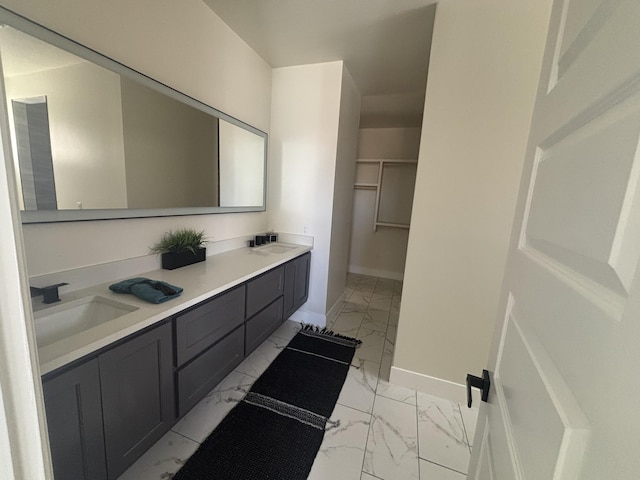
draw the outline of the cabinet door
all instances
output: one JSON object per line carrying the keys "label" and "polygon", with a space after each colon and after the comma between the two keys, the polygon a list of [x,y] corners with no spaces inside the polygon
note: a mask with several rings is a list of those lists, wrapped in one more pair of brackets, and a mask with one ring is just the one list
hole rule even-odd
{"label": "cabinet door", "polygon": [[296,278],[294,290],[294,311],[296,310],[306,302],[308,298],[309,288],[310,262],[310,253],[306,253],[295,260],[296,264]]}
{"label": "cabinet door", "polygon": [[295,295],[296,273],[296,261],[295,259],[285,264],[284,305],[284,313],[283,320],[288,319],[295,311]]}
{"label": "cabinet door", "polygon": [[104,353],[99,356],[100,378],[102,389],[103,412],[108,474],[110,479],[116,478],[143,453],[169,430],[175,420],[174,385],[172,367],[172,332],[170,323],[165,323]]}
{"label": "cabinet door", "polygon": [[57,480],[103,480],[107,478],[102,417],[98,363],[96,358],[42,383],[43,389],[54,475]]}

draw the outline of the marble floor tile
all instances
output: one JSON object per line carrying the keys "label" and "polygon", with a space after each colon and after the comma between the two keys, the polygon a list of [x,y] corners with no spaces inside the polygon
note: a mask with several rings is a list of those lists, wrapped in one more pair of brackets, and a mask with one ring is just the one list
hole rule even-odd
{"label": "marble floor tile", "polygon": [[469,409],[466,404],[458,404],[461,412],[466,435],[469,446],[472,447],[475,434],[476,430],[476,426],[478,418],[479,409],[475,407]]}
{"label": "marble floor tile", "polygon": [[378,278],[376,285],[377,286],[393,287],[396,281],[392,279],[388,278]]}
{"label": "marble floor tile", "polygon": [[376,287],[374,285],[358,284],[360,285],[356,286],[353,293],[358,293],[370,295],[373,295]]}
{"label": "marble floor tile", "polygon": [[392,297],[383,295],[376,294],[374,293],[369,303],[369,309],[385,310],[388,311],[391,309],[392,301]]}
{"label": "marble floor tile", "polygon": [[301,328],[301,324],[294,321],[289,320],[282,323],[282,324],[272,335],[283,339],[289,341],[296,335]]}
{"label": "marble floor tile", "polygon": [[385,331],[386,333],[389,319],[389,310],[379,310],[368,308],[366,312],[362,323],[362,327],[374,330]]}
{"label": "marble floor tile", "polygon": [[342,405],[364,412],[369,413],[372,411],[376,392],[380,364],[363,360],[356,359],[350,367],[344,384],[337,402]]}
{"label": "marble floor tile", "polygon": [[462,473],[466,473],[470,457],[470,451],[467,443],[461,414],[457,403],[427,394],[418,391],[417,397],[418,401],[418,422],[420,457],[424,459]]}
{"label": "marble floor tile", "polygon": [[400,310],[401,302],[401,298],[398,296],[394,294],[394,296],[391,303],[390,310],[391,313],[399,314]]}
{"label": "marble floor tile", "polygon": [[420,459],[420,480],[466,480],[466,475],[432,463],[422,459]]}
{"label": "marble floor tile", "polygon": [[376,287],[373,293],[375,295],[380,295],[388,297],[392,297],[394,293],[392,286],[391,288],[387,287],[382,287],[376,286]]}
{"label": "marble floor tile", "polygon": [[369,473],[362,472],[362,474],[360,478],[360,480],[379,480],[378,478],[368,474]]}
{"label": "marble floor tile", "polygon": [[353,337],[357,335],[363,320],[365,314],[362,312],[348,312],[339,314],[331,328],[334,332]]}
{"label": "marble floor tile", "polygon": [[383,353],[384,356],[384,354],[388,355],[392,355],[395,349],[395,342],[390,341],[389,338],[385,338]]}
{"label": "marble floor tile", "polygon": [[352,278],[352,279],[356,279],[359,281],[362,276],[361,274],[356,273],[352,272],[348,272],[347,275],[347,279]]}
{"label": "marble floor tile", "polygon": [[198,448],[199,444],[172,431],[169,431],[152,447],[119,477],[118,480],[166,480],[171,478],[182,466],[185,462]]}
{"label": "marble floor tile", "polygon": [[213,431],[227,414],[247,393],[256,379],[253,377],[237,371],[233,371],[186,415],[172,428],[173,431],[200,443]]}
{"label": "marble floor tile", "polygon": [[415,390],[401,386],[392,384],[385,380],[379,378],[376,390],[376,395],[395,400],[411,405],[416,406],[417,402]]}
{"label": "marble floor tile", "polygon": [[389,316],[389,325],[396,326],[397,328],[399,321],[399,312],[396,312],[390,311]]}
{"label": "marble floor tile", "polygon": [[380,363],[382,358],[385,342],[385,332],[370,329],[361,327],[357,334],[357,338],[364,342],[356,349],[355,358],[371,361],[376,363]]}
{"label": "marble floor tile", "polygon": [[342,311],[346,302],[344,299],[339,301],[332,307],[330,312],[326,316],[326,326],[329,327],[333,325],[338,316]]}
{"label": "marble floor tile", "polygon": [[393,289],[395,293],[402,293],[403,286],[403,282],[399,281],[395,281],[394,284]]}
{"label": "marble floor tile", "polygon": [[385,293],[381,293],[376,290],[373,294],[372,300],[383,300],[392,299],[394,295],[392,292]]}
{"label": "marble floor tile", "polygon": [[329,421],[335,424],[328,425],[319,451],[316,457],[309,476],[309,480],[326,480],[330,479],[355,480],[360,480],[371,415],[337,404]]}
{"label": "marble floor tile", "polygon": [[361,303],[357,303],[351,302],[349,299],[344,305],[340,313],[352,313],[356,312],[359,313],[363,313],[367,312],[368,304]]}
{"label": "marble floor tile", "polygon": [[370,304],[372,299],[373,293],[368,293],[360,291],[356,289],[349,299],[349,303],[353,304],[353,303],[366,306],[367,308]]}
{"label": "marble floor tile", "polygon": [[280,352],[290,341],[272,335],[250,354],[236,369],[237,371],[257,378],[261,375]]}
{"label": "marble floor tile", "polygon": [[390,378],[390,372],[392,364],[393,354],[391,353],[383,353],[380,371],[379,374],[379,380],[383,380],[388,382]]}
{"label": "marble floor tile", "polygon": [[419,480],[418,440],[416,416],[416,407],[379,396],[377,396],[375,402],[367,444],[363,471],[383,480]]}
{"label": "marble floor tile", "polygon": [[369,276],[365,275],[362,275],[360,279],[359,285],[376,285],[379,279],[378,277]]}
{"label": "marble floor tile", "polygon": [[386,338],[395,345],[395,341],[397,336],[397,326],[393,325],[389,325],[389,326],[386,332]]}

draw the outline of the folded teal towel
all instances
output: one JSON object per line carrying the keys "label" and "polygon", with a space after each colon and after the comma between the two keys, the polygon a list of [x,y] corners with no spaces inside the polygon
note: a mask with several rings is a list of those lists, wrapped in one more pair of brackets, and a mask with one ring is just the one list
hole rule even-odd
{"label": "folded teal towel", "polygon": [[109,289],[116,293],[127,293],[132,294],[146,301],[157,304],[162,303],[177,297],[182,293],[183,289],[161,281],[157,281],[142,277],[136,277],[118,282],[109,286]]}

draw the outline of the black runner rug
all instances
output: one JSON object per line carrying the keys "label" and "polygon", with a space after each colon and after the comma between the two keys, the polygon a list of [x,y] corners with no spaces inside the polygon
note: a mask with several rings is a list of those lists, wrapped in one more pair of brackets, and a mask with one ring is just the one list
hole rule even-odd
{"label": "black runner rug", "polygon": [[305,325],[253,385],[247,394],[222,421],[172,479],[179,480],[306,480],[323,439],[325,429],[346,378],[355,350],[362,341]]}

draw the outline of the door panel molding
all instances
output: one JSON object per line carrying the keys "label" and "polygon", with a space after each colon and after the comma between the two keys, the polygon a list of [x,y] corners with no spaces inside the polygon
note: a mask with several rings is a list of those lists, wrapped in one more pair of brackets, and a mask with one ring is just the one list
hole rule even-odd
{"label": "door panel molding", "polygon": [[[516,470],[535,472],[542,478],[569,480],[578,478],[591,430],[588,420],[556,366],[513,302],[513,308],[508,317],[495,375],[497,401],[506,432],[507,443],[513,450],[512,457],[516,459]],[[547,448],[543,449],[534,448],[542,437]]]}

